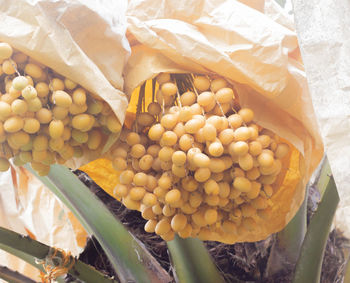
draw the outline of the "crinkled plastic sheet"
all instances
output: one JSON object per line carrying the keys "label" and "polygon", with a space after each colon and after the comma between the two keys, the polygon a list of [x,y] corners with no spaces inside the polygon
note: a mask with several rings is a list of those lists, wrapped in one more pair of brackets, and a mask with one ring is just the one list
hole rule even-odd
{"label": "crinkled plastic sheet", "polygon": [[318,1],[313,0],[307,1],[294,0],[294,11],[301,52],[304,62],[312,99],[327,155],[335,180],[340,198],[339,206],[336,212],[335,224],[350,238],[350,187],[349,183],[350,177],[350,84],[349,76],[350,72],[350,43],[349,39],[350,13],[350,2],[345,0],[335,1],[326,0]]}

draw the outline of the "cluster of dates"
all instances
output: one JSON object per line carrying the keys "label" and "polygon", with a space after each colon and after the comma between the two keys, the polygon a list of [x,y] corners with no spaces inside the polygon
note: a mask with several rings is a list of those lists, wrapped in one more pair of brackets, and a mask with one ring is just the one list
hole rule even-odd
{"label": "cluster of dates", "polygon": [[0,171],[7,171],[10,166],[9,159],[13,158],[14,164],[19,166],[29,162],[39,175],[47,175],[50,169],[50,165],[56,163],[63,164],[68,160],[74,157],[80,157],[92,151],[101,151],[106,135],[120,132],[122,127],[109,105],[97,96],[92,94],[68,78],[63,77],[19,51],[14,51],[10,45],[3,42],[0,47]]}
{"label": "cluster of dates", "polygon": [[113,151],[113,167],[121,172],[119,182],[113,193],[127,208],[141,211],[142,217],[148,220],[144,228],[148,232],[155,232],[167,241],[173,239],[175,232],[181,237],[197,237],[201,239],[209,239],[214,232],[223,237],[228,234],[232,235],[254,228],[261,217],[268,217],[271,207],[270,198],[275,192],[274,184],[281,171],[283,158],[289,154],[289,146],[274,133],[254,123],[254,112],[247,108],[240,108],[231,85],[225,80],[219,77],[193,76],[192,85],[187,91],[180,91],[171,74],[162,73],[156,78],[159,86],[155,101],[149,104],[146,111],[137,114],[134,130],[123,129],[117,146]]}

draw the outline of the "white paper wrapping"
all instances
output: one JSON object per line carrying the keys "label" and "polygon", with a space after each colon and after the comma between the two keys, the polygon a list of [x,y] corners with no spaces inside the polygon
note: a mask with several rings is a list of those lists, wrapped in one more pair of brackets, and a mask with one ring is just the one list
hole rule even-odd
{"label": "white paper wrapping", "polygon": [[340,203],[335,215],[335,223],[349,238],[350,236],[350,151],[350,43],[349,39],[350,33],[350,2],[346,0],[333,1],[329,0],[318,1],[314,0],[305,1],[299,0],[294,0],[294,9],[296,26],[302,55],[310,88],[313,103],[330,165],[333,173],[340,197]]}
{"label": "white paper wrapping", "polygon": [[[65,206],[61,201],[56,198],[54,194],[29,172],[22,168],[11,173],[11,170],[0,174],[0,226],[22,234],[31,236],[42,243],[69,251],[75,256],[78,256],[84,249],[86,242],[87,234],[79,222]],[[0,264],[18,271],[35,280],[39,280],[39,274],[38,270],[0,249]]]}

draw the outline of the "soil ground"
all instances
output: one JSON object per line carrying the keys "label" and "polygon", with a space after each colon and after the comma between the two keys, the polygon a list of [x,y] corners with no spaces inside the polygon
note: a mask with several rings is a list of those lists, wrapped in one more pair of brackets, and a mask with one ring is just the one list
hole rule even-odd
{"label": "soil ground", "polygon": [[[218,268],[227,282],[264,282],[268,283],[291,282],[291,278],[294,266],[286,264],[279,270],[273,274],[266,274],[268,260],[270,255],[271,249],[276,240],[276,236],[272,235],[265,240],[253,243],[239,243],[232,245],[228,245],[216,242],[205,242],[209,252]],[[161,238],[154,234],[146,233],[143,228],[146,221],[142,218],[139,212],[126,209],[124,206],[106,193],[84,173],[78,170],[74,172],[107,206],[124,225],[138,238],[142,241],[151,253],[168,273],[173,276],[172,266],[171,266],[166,244]],[[349,250],[349,241],[342,236],[340,232],[333,230],[330,234],[327,243],[323,264],[321,279],[321,283],[339,283],[343,282],[344,270],[347,259],[343,252]],[[86,248],[79,258],[92,266],[109,276],[116,276],[106,256],[95,238],[92,236],[88,241]],[[317,204],[319,200],[319,195],[317,190],[311,187],[309,190],[308,205],[308,219],[317,208]],[[67,283],[73,280],[71,278],[66,278]]]}

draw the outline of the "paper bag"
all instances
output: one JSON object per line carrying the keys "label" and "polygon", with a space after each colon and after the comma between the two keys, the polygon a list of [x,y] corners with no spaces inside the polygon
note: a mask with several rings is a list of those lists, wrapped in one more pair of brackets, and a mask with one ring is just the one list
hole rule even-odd
{"label": "paper bag", "polygon": [[[22,0],[14,1],[0,0],[0,42],[4,41],[41,63],[51,68],[61,75],[69,78],[103,99],[111,106],[121,123],[123,123],[128,101],[123,92],[123,81],[122,72],[127,59],[130,54],[130,47],[125,35],[126,27],[125,13],[127,6],[126,1],[58,0]],[[78,255],[84,248],[87,234],[75,218],[54,195],[29,173],[23,169],[17,168],[18,178],[18,186],[17,190],[12,184],[11,171],[0,174],[0,225],[21,233],[34,235],[36,239],[50,245],[68,250],[74,255]],[[0,251],[0,260],[2,264],[20,271],[32,270],[24,273],[32,278],[38,279],[33,276],[39,273],[19,260]],[[75,168],[101,156],[89,155],[79,159],[70,160],[66,165]]]}
{"label": "paper bag", "polygon": [[132,54],[125,68],[125,90],[128,95],[146,80],[154,77],[161,72],[217,74],[233,83],[242,107],[250,107],[255,113],[255,121],[262,126],[275,132],[294,146],[284,178],[279,190],[273,197],[272,217],[267,221],[261,221],[256,229],[234,237],[224,239],[217,235],[206,239],[231,243],[239,241],[257,241],[265,238],[270,234],[281,230],[295,214],[303,200],[305,186],[310,176],[322,157],[323,147],[319,134],[302,64],[296,58],[295,53],[299,49],[295,32],[276,22],[257,10],[236,1],[219,0],[193,1],[172,1],[168,0],[158,1],[141,0],[139,1],[130,1],[127,12],[128,28],[128,36],[132,49]]}

